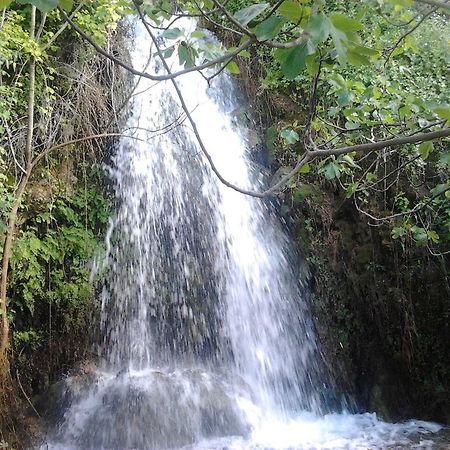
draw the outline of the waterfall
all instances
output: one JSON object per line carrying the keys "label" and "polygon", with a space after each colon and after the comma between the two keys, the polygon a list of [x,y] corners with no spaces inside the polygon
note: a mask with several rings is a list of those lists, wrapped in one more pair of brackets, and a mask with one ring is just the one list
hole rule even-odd
{"label": "waterfall", "polygon": [[[65,414],[42,448],[62,449],[277,448],[386,448],[387,442],[410,448],[418,442],[417,436],[437,430],[437,425],[415,421],[400,425],[382,423],[372,414],[332,414],[332,385],[325,374],[308,305],[308,289],[303,274],[307,269],[301,263],[271,202],[243,195],[223,185],[212,171],[198,144],[169,81],[157,83],[142,78],[133,97],[126,133],[132,137],[121,138],[109,171],[115,190],[116,208],[106,237],[106,256],[97,272],[102,280],[101,304],[101,340],[98,366],[84,377],[72,377],[67,380],[70,393]],[[211,88],[197,72],[176,79],[199,132],[220,173],[231,182],[245,189],[262,190],[268,182],[249,144],[250,135],[237,117],[240,96],[229,76],[222,74],[214,79]],[[132,60],[138,70],[150,65],[148,71],[163,72],[144,29],[137,25]],[[178,58],[171,58],[175,70]],[[183,22],[189,30],[191,22]]]}

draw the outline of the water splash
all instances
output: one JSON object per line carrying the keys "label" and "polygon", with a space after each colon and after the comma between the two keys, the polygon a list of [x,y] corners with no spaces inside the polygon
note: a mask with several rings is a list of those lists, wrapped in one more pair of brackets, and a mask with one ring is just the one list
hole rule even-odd
{"label": "water splash", "polygon": [[[82,382],[68,379],[67,397],[70,404],[58,428],[51,433],[45,448],[61,449],[152,448],[308,449],[315,448],[407,448],[422,444],[418,436],[437,431],[436,425],[415,422],[399,425],[382,423],[373,415],[332,414],[325,393],[333,390],[323,370],[307,302],[308,288],[303,284],[291,244],[270,203],[239,194],[221,184],[203,157],[169,83],[155,83],[142,79],[132,106],[127,128],[134,129],[135,140],[122,139],[109,172],[114,184],[117,209],[108,229],[102,300],[100,368],[91,372]],[[217,77],[213,90],[195,72],[177,80],[206,146],[223,176],[243,188],[262,189],[266,181],[249,148],[246,132],[235,116],[239,96],[228,76]],[[145,67],[151,53],[145,31],[137,27],[133,63],[136,68]],[[157,62],[151,62],[151,71],[162,70]]]}

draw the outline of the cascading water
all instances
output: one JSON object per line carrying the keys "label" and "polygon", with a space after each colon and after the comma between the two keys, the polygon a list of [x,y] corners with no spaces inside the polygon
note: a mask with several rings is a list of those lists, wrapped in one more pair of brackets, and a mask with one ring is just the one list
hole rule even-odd
{"label": "cascading water", "polygon": [[[42,448],[75,449],[256,448],[359,448],[427,448],[423,436],[439,429],[438,425],[414,421],[401,425],[382,423],[372,414],[355,415],[330,413],[331,388],[322,370],[312,321],[307,306],[307,288],[302,284],[288,239],[270,204],[241,194],[221,184],[202,155],[180,108],[170,82],[158,83],[141,80],[128,123],[134,139],[122,138],[109,173],[115,185],[117,211],[111,222],[107,238],[107,255],[102,264],[103,281],[101,322],[104,339],[100,347],[101,364],[81,382],[69,377],[67,383],[72,386],[69,405],[61,422]],[[261,190],[265,181],[257,165],[251,161],[245,134],[233,118],[238,96],[230,79],[225,74],[215,79],[215,87],[210,91],[200,75],[195,73],[179,78],[178,82],[207,149],[224,178],[244,188]],[[136,68],[145,66],[151,53],[145,31],[138,26],[132,59]],[[154,71],[162,70],[156,61],[151,64]]]}

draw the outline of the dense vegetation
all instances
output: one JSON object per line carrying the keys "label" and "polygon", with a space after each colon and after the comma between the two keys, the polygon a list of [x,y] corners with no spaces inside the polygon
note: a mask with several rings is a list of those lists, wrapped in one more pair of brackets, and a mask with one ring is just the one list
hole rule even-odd
{"label": "dense vegetation", "polygon": [[[127,76],[116,71],[86,46],[63,24],[57,11],[39,13],[32,6],[12,5],[1,12],[0,31],[0,219],[2,270],[2,297],[7,294],[7,303],[2,302],[2,316],[8,325],[3,322],[2,346],[8,336],[7,363],[2,356],[0,408],[0,442],[18,427],[14,415],[21,413],[20,400],[30,407],[27,397],[43,391],[59,376],[89,351],[90,334],[93,330],[89,325],[94,314],[92,285],[89,281],[92,258],[102,250],[103,235],[109,216],[109,195],[101,166],[108,156],[111,141],[90,139],[93,135],[112,136],[117,127],[118,109],[126,94]],[[110,2],[98,2],[79,12],[79,20],[100,42],[115,46],[117,52],[127,56],[117,24],[121,17]]]}
{"label": "dense vegetation", "polygon": [[[2,234],[1,337],[2,370],[20,381],[20,371],[27,371],[26,389],[33,394],[45,388],[42,373],[54,375],[86,351],[81,332],[92,311],[92,291],[88,282],[89,262],[98,250],[108,215],[107,191],[98,166],[107,153],[107,138],[113,139],[124,98],[117,100],[117,91],[123,90],[127,71],[150,79],[175,81],[186,72],[202,69],[209,84],[223,69],[240,77],[260,112],[267,146],[275,173],[271,186],[265,192],[243,192],[258,197],[276,195],[283,199],[283,212],[293,217],[296,230],[316,269],[318,283],[316,309],[323,317],[322,338],[329,356],[340,359],[342,347],[346,368],[339,369],[342,379],[354,377],[372,364],[382,365],[392,353],[394,369],[373,375],[372,385],[383,391],[395,372],[425,394],[410,405],[412,413],[421,401],[438,402],[425,413],[440,420],[450,397],[450,368],[444,344],[450,333],[447,324],[450,292],[447,263],[450,242],[449,53],[449,4],[443,1],[371,0],[345,2],[293,0],[259,3],[237,0],[223,4],[215,0],[169,2],[40,0],[0,1],[0,230]],[[175,51],[184,70],[176,73],[154,74],[130,69],[121,40],[121,20],[133,13],[148,17],[149,46],[164,63]],[[48,351],[54,360],[45,367],[32,353]],[[191,15],[197,18],[197,30],[186,31],[183,20]],[[214,45],[208,38],[206,29],[214,30],[224,43]],[[386,398],[365,402],[382,411]],[[196,129],[179,91],[179,98],[192,128]],[[341,385],[360,396],[362,387],[347,386],[344,379]],[[365,358],[364,351],[380,354],[378,359]],[[165,40],[162,44],[155,37],[162,27]],[[208,156],[200,135],[196,135],[203,152]],[[224,183],[241,190],[217,174]],[[438,333],[429,323],[439,323]]]}

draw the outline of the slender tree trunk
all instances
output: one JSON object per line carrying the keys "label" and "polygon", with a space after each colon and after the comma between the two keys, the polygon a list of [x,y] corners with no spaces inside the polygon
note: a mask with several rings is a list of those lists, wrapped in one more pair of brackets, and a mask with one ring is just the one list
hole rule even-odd
{"label": "slender tree trunk", "polygon": [[[8,277],[9,265],[17,218],[18,211],[30,177],[32,169],[32,147],[34,124],[35,100],[35,83],[36,67],[35,58],[31,57],[29,68],[29,85],[27,134],[25,150],[26,172],[18,186],[12,208],[9,216],[8,225],[3,246],[2,265],[2,270],[0,284],[0,308],[1,322],[0,345],[0,371],[7,369],[7,349],[9,337],[9,325],[7,315],[7,303]],[[30,39],[35,40],[36,18],[36,9],[34,5],[32,9],[30,29]]]}
{"label": "slender tree trunk", "polygon": [[22,179],[17,191],[13,206],[11,210],[3,248],[2,263],[2,270],[0,286],[0,302],[1,300],[0,312],[2,319],[2,330],[0,344],[0,364],[5,359],[6,351],[8,343],[9,327],[7,316],[7,302],[8,274],[11,251],[14,235],[18,210],[29,179],[29,171]]}

